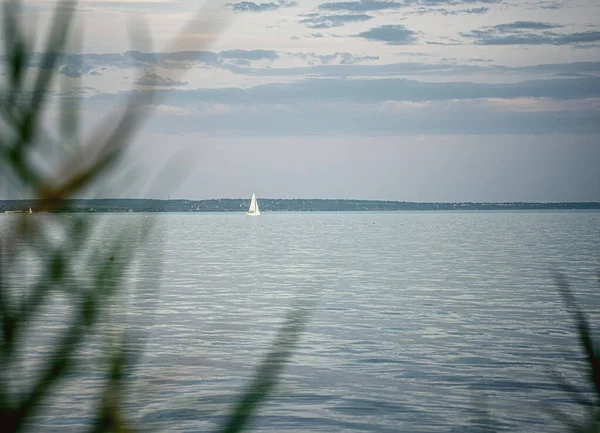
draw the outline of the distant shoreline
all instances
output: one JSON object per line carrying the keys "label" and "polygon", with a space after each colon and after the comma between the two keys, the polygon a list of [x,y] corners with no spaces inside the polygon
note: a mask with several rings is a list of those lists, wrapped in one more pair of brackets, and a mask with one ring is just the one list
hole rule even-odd
{"label": "distant shoreline", "polygon": [[[258,200],[262,212],[291,212],[316,211],[339,212],[382,211],[455,211],[466,210],[470,211],[519,210],[600,210],[600,202],[452,202],[414,202],[367,200],[329,199],[259,199]],[[50,210],[57,213],[74,213],[173,212],[239,212],[246,211],[250,203],[249,199],[173,200],[137,199],[72,199],[60,202],[57,206],[50,207],[48,202],[41,200],[0,200],[0,213],[11,213],[26,211],[31,207],[34,212]]]}

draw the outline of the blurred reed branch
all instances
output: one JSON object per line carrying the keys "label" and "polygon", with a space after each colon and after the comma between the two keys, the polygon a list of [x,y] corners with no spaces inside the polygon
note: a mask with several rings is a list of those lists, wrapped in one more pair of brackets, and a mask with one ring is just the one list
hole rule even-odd
{"label": "blurred reed branch", "polygon": [[[107,334],[101,326],[117,294],[125,290],[124,277],[136,252],[132,236],[141,244],[147,238],[151,226],[146,224],[135,233],[124,231],[110,250],[118,260],[109,262],[104,252],[92,245],[93,220],[78,218],[66,224],[57,224],[56,218],[39,218],[22,215],[10,222],[0,241],[0,425],[2,432],[26,431],[42,406],[50,404],[53,392],[71,377],[81,357],[82,346],[98,333]],[[80,137],[80,98],[69,94],[61,98],[59,126],[48,126],[44,114],[48,111],[59,60],[64,53],[71,34],[77,1],[61,0],[56,5],[39,67],[30,67],[35,54],[31,37],[24,32],[20,1],[8,0],[3,3],[5,82],[0,94],[0,179],[22,195],[34,195],[47,211],[57,209],[62,201],[72,197],[94,183],[119,160],[152,106],[158,104],[165,93],[139,89],[130,93],[122,114],[103,124],[100,130],[84,144]],[[305,323],[308,309],[301,305],[293,308],[270,351],[258,369],[246,392],[242,393],[221,431],[237,432],[247,427],[251,416],[272,391]],[[124,330],[116,336],[105,335],[107,355],[103,365],[106,376],[94,413],[90,415],[89,430],[93,432],[128,432],[133,430],[127,421],[122,407],[126,371],[137,359],[133,332]],[[66,322],[36,375],[25,388],[14,380],[26,355],[21,349],[26,343],[26,334],[37,331],[45,307],[54,303],[67,308]],[[204,20],[201,9],[169,46],[174,50],[181,46],[185,33],[206,27],[216,37],[225,25]],[[60,163],[55,176],[44,174],[34,163],[36,153],[56,157]],[[32,282],[22,280],[27,271],[21,261],[32,255],[40,264],[41,270]],[[58,243],[50,234],[58,226],[65,232]],[[85,275],[77,270],[77,263],[84,263]]]}
{"label": "blurred reed branch", "polygon": [[314,306],[315,299],[307,298],[299,298],[297,302],[288,315],[284,324],[279,331],[273,343],[269,352],[262,362],[246,391],[239,397],[232,414],[220,432],[225,433],[236,433],[244,430],[248,425],[252,414],[258,409],[260,405],[275,388],[282,370],[299,340],[303,328]]}
{"label": "blurred reed branch", "polygon": [[[600,432],[600,354],[594,342],[591,328],[586,316],[578,304],[571,288],[563,274],[555,273],[555,281],[560,295],[574,322],[582,349],[585,357],[587,381],[591,386],[592,395],[588,392],[582,390],[572,384],[555,372],[550,373],[555,384],[577,404],[585,410],[585,420],[576,420],[570,415],[554,408],[548,410],[555,418],[564,424],[568,431],[575,433],[583,433]],[[600,289],[600,273],[597,280]]]}

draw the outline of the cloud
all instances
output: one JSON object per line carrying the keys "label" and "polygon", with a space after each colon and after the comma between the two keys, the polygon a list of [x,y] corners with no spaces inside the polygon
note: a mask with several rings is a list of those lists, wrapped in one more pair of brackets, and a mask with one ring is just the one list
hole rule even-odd
{"label": "cloud", "polygon": [[452,10],[448,11],[444,10],[443,14],[445,15],[449,15],[470,14],[483,14],[488,12],[489,11],[489,7],[480,7],[476,8],[473,8],[456,10]]}
{"label": "cloud", "polygon": [[[186,106],[199,102],[234,105],[253,105],[293,104],[311,102],[345,101],[349,103],[378,103],[387,101],[424,102],[430,101],[465,100],[490,98],[503,99],[526,98],[547,98],[557,100],[600,98],[600,77],[583,77],[579,78],[559,78],[539,80],[528,80],[514,83],[436,82],[423,82],[412,80],[394,78],[380,79],[349,79],[345,78],[309,79],[291,83],[277,83],[261,85],[249,88],[233,88],[178,90],[171,91],[166,97],[171,105]],[[110,95],[98,95],[91,99],[100,100]]]}
{"label": "cloud", "polygon": [[245,2],[233,3],[228,4],[234,11],[239,12],[260,12],[271,11],[279,9],[281,6],[276,3],[264,3],[258,4],[253,2],[249,2],[243,1]]}
{"label": "cloud", "polygon": [[453,10],[449,10],[445,8],[433,8],[435,9],[427,8],[421,8],[414,12],[420,16],[427,13],[438,13],[447,16],[452,15],[475,14],[483,14],[489,11],[489,7],[480,7],[476,8],[462,9]]}
{"label": "cloud", "polygon": [[[58,67],[60,74],[67,76],[71,78],[80,78],[85,75],[90,74],[94,72],[92,67],[88,64],[83,61],[83,57],[78,55],[67,55],[62,58],[62,62]],[[37,65],[38,67],[41,63],[41,59],[39,59]]]}
{"label": "cloud", "polygon": [[80,70],[72,68],[68,66],[63,66],[60,70],[60,74],[64,75],[71,78],[80,78],[84,75]]}
{"label": "cloud", "polygon": [[176,115],[156,117],[149,127],[161,133],[179,134],[193,132],[203,132],[215,135],[272,136],[290,135],[294,136],[351,134],[373,136],[385,136],[407,134],[545,134],[566,133],[580,135],[600,133],[600,124],[597,120],[598,110],[572,110],[568,108],[551,111],[521,111],[504,107],[496,101],[478,100],[460,100],[456,101],[438,101],[421,104],[388,103],[354,104],[342,101],[338,102],[316,103],[308,101],[292,105],[281,105],[249,106],[242,109],[231,109],[223,113],[186,116]]}
{"label": "cloud", "polygon": [[259,61],[263,60],[270,61],[278,60],[279,56],[275,51],[269,50],[245,50],[235,49],[233,50],[221,51],[218,56],[221,62],[224,63],[228,61],[232,61],[238,65],[250,65],[254,61]]}
{"label": "cloud", "polygon": [[585,43],[581,44],[577,44],[572,47],[575,49],[591,49],[600,48],[600,44],[598,43],[592,43],[590,44]]}
{"label": "cloud", "polygon": [[310,38],[320,39],[329,37],[334,38],[343,38],[344,36],[338,34],[330,33],[315,32],[315,33],[308,34],[304,35],[305,38],[312,39]]}
{"label": "cloud", "polygon": [[517,30],[542,30],[551,29],[559,27],[562,27],[562,25],[552,23],[548,23],[536,21],[516,21],[516,22],[501,24],[489,28],[496,31],[501,32],[507,32]]}
{"label": "cloud", "polygon": [[[511,133],[542,134],[564,133],[581,134],[600,134],[600,77],[580,77],[565,79],[530,80],[513,83],[492,84],[467,82],[423,82],[401,79],[309,79],[297,82],[260,85],[248,88],[193,89],[159,90],[159,98],[164,93],[166,105],[172,107],[173,115],[152,122],[150,127],[162,132],[181,133],[199,131],[216,134],[276,135],[280,134],[303,135],[318,133],[392,135],[406,133],[506,134]],[[120,94],[99,94],[88,99],[88,106],[107,107],[118,103],[119,99],[128,96],[127,92]],[[209,107],[222,107],[218,111]],[[180,112],[187,116],[174,115]]]}
{"label": "cloud", "polygon": [[463,45],[465,44],[461,43],[454,39],[449,38],[444,41],[445,42],[437,41],[427,41],[425,42],[427,45],[431,45],[450,46],[456,46]]}
{"label": "cloud", "polygon": [[278,59],[279,55],[275,51],[271,50],[247,50],[236,49],[232,50],[221,51],[218,56],[223,59],[228,59],[232,58],[234,59],[259,60],[268,60],[273,61]]}
{"label": "cloud", "polygon": [[449,5],[472,4],[478,3],[489,4],[494,4],[501,3],[503,0],[407,0],[408,3],[421,5],[428,6],[445,6]]}
{"label": "cloud", "polygon": [[211,51],[184,51],[161,53],[143,53],[130,51],[126,54],[138,62],[153,64],[156,63],[169,63],[174,64],[197,63],[215,64],[219,62],[219,54]]}
{"label": "cloud", "polygon": [[[88,75],[98,75],[96,69],[101,66],[112,65],[123,68],[132,66],[132,59],[125,54],[64,54],[59,57],[56,64],[57,72],[66,76],[73,78],[79,78]],[[29,55],[27,67],[37,68],[41,67],[43,60],[43,54],[34,52]],[[6,63],[10,60],[5,56],[0,55],[0,63]]]}
{"label": "cloud", "polygon": [[365,61],[374,61],[380,58],[377,56],[356,56],[346,52],[337,52],[332,54],[320,55],[311,52],[309,53],[297,53],[291,54],[295,57],[297,57],[312,65],[316,63],[325,64],[336,64],[347,65],[359,63]]}
{"label": "cloud", "polygon": [[411,62],[401,62],[399,63],[360,65],[356,64],[348,65],[321,65],[298,67],[276,68],[229,68],[233,73],[257,76],[284,76],[288,77],[295,76],[352,77],[419,76],[437,77],[452,76],[470,76],[487,77],[500,76],[505,77],[510,76],[518,79],[529,78],[548,78],[561,73],[584,73],[590,75],[600,75],[600,62],[582,62],[542,64],[529,66],[509,67],[500,65],[460,64],[454,64]]}
{"label": "cloud", "polygon": [[372,19],[372,16],[364,14],[354,14],[332,15],[306,14],[304,19],[300,20],[299,22],[306,25],[307,27],[317,29],[339,27],[352,22],[363,22]]}
{"label": "cloud", "polygon": [[[135,51],[128,51],[124,53],[114,53],[98,54],[94,53],[80,54],[64,54],[57,60],[57,73],[74,78],[80,78],[86,75],[99,75],[101,70],[108,67],[123,68],[145,68],[154,65],[169,68],[187,69],[195,65],[207,65],[215,67],[229,69],[233,64],[249,66],[256,61],[273,61],[279,58],[278,54],[271,50],[245,50],[235,49],[218,52],[206,51],[185,51],[161,53],[151,53]],[[42,53],[32,53],[28,67],[40,67],[42,62]],[[0,56],[0,63],[5,63],[9,60],[4,56]]]}
{"label": "cloud", "polygon": [[392,45],[407,45],[415,42],[415,32],[406,28],[404,25],[383,25],[358,34],[358,36],[366,39],[385,42]]}
{"label": "cloud", "polygon": [[59,73],[62,75],[72,78],[81,78],[85,75],[89,75],[94,76],[101,75],[101,74],[97,72],[92,70],[88,71],[83,71],[82,69],[78,69],[68,66],[64,66],[61,68],[59,68]]}
{"label": "cloud", "polygon": [[146,86],[163,86],[167,87],[174,86],[183,86],[188,84],[188,82],[174,80],[168,77],[162,77],[154,73],[147,73],[135,82],[139,85]]}
{"label": "cloud", "polygon": [[556,77],[562,77],[573,78],[586,77],[590,77],[591,75],[574,72],[567,72],[563,73],[558,73],[553,75]]}
{"label": "cloud", "polygon": [[[330,11],[344,11],[360,13],[404,8],[408,6],[422,6],[423,13],[427,12],[429,7],[436,6],[448,6],[464,4],[484,3],[487,4],[499,3],[501,0],[407,0],[403,2],[398,2],[391,0],[361,0],[357,1],[326,2],[319,5],[319,9]],[[469,11],[465,10],[461,13],[482,13],[484,12],[477,12],[478,9],[488,9],[486,8],[474,8]],[[454,14],[450,12],[447,14]]]}
{"label": "cloud", "polygon": [[[488,7],[476,7],[464,9],[450,9],[442,7],[421,6],[414,10],[407,13],[416,15],[435,14],[440,14],[445,16],[468,15],[478,15],[486,13],[491,9]],[[445,3],[445,5],[451,5],[454,3]]]}
{"label": "cloud", "polygon": [[262,3],[258,4],[254,2],[243,1],[236,3],[229,3],[227,4],[233,11],[238,12],[253,12],[257,13],[277,10],[281,8],[287,8],[294,7],[298,6],[298,2],[294,1],[282,1],[274,2]]}
{"label": "cloud", "polygon": [[563,45],[587,43],[591,43],[600,41],[600,31],[591,31],[571,33],[557,33],[552,30],[563,26],[558,24],[535,21],[516,21],[516,22],[501,24],[494,26],[485,27],[466,33],[461,33],[461,36],[468,38],[473,39],[475,44],[482,45]]}
{"label": "cloud", "polygon": [[558,2],[539,2],[537,5],[537,7],[544,9],[559,9],[565,5]]}
{"label": "cloud", "polygon": [[385,10],[386,9],[396,9],[407,6],[406,4],[393,1],[383,0],[379,1],[373,0],[364,0],[360,1],[329,2],[319,5],[319,9],[323,10],[332,11],[364,12]]}
{"label": "cloud", "polygon": [[185,8],[185,2],[169,1],[168,0],[162,1],[112,1],[92,0],[81,2],[81,9],[84,11],[88,10],[101,9],[132,10],[130,9],[157,10],[166,11]]}
{"label": "cloud", "polygon": [[497,36],[484,34],[466,35],[475,39],[475,43],[479,45],[562,45],[600,41],[600,32],[596,31],[588,31],[590,32],[575,33],[558,35],[552,34],[546,34],[542,35],[534,34],[519,34],[503,36]]}

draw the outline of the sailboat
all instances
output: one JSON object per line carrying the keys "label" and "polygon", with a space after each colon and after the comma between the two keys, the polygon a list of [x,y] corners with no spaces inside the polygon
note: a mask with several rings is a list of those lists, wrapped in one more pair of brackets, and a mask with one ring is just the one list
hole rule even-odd
{"label": "sailboat", "polygon": [[258,204],[256,198],[255,194],[253,193],[249,210],[246,214],[247,215],[252,216],[256,216],[260,215],[260,212]]}
{"label": "sailboat", "polygon": [[31,207],[29,207],[29,211],[28,212],[29,214],[33,214]]}

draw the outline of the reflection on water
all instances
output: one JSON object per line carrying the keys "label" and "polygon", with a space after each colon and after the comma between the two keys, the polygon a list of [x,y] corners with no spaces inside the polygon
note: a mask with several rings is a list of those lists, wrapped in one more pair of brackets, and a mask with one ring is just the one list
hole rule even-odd
{"label": "reflection on water", "polygon": [[[131,373],[127,415],[137,425],[158,427],[168,431],[195,431],[215,429],[265,353],[296,293],[319,293],[319,303],[275,395],[263,406],[253,424],[255,431],[438,432],[499,430],[522,431],[562,431],[562,427],[541,409],[554,406],[576,415],[578,410],[552,382],[548,373],[552,368],[585,389],[582,356],[572,323],[553,284],[552,270],[564,271],[593,323],[598,323],[598,293],[595,278],[600,256],[597,246],[600,213],[571,212],[415,213],[273,213],[250,219],[241,214],[168,214],[143,219],[135,215],[80,216],[104,222],[94,237],[95,246],[108,249],[123,226],[155,223],[154,233],[139,247],[135,270],[127,274],[129,290],[114,302],[110,326],[135,330],[145,350],[136,368]],[[97,361],[103,354],[102,337],[86,345],[84,360],[66,387],[58,390],[52,405],[35,422],[44,431],[81,431],[88,420],[85,410],[93,406],[103,375]],[[65,318],[60,303],[55,303],[39,322],[25,355],[25,365],[32,369],[42,353],[46,353]],[[0,228],[7,226],[8,216],[0,221]],[[119,242],[136,242],[134,236]]]}

